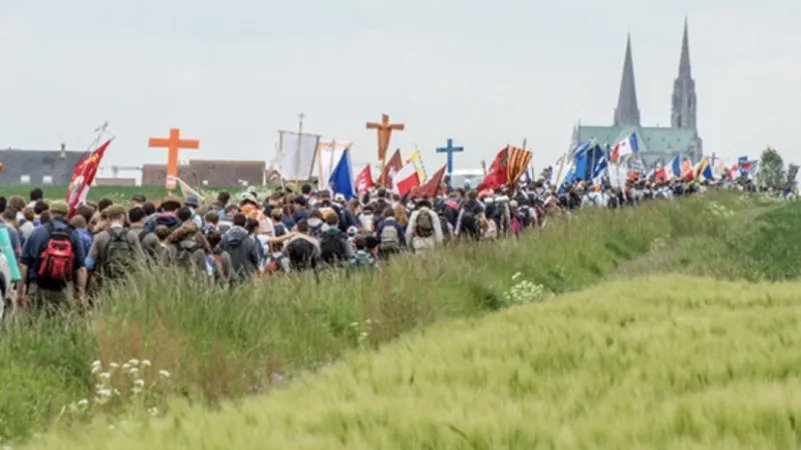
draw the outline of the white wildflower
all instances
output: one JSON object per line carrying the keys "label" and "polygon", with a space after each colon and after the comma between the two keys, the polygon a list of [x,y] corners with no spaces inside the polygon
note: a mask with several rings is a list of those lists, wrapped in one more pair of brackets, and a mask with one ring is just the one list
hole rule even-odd
{"label": "white wildflower", "polygon": [[142,378],[134,380],[134,385],[139,387],[143,387],[145,383],[145,382]]}
{"label": "white wildflower", "polygon": [[134,358],[133,358],[128,361],[128,362],[131,366],[135,366],[139,365],[139,360]]}
{"label": "white wildflower", "polygon": [[97,367],[101,367],[102,365],[101,361],[100,360],[96,360],[91,363],[91,367],[93,368]]}
{"label": "white wildflower", "polygon": [[164,378],[170,378],[171,376],[170,372],[169,372],[165,370],[159,370],[159,375],[163,377]]}
{"label": "white wildflower", "polygon": [[146,367],[150,367],[151,365],[151,364],[150,360],[146,359],[143,359],[140,363],[141,366]]}
{"label": "white wildflower", "polygon": [[86,399],[82,399],[77,402],[78,406],[87,406],[89,403],[90,402]]}
{"label": "white wildflower", "polygon": [[99,376],[100,379],[106,380],[110,379],[111,375],[109,372],[102,372],[104,373],[100,373]]}
{"label": "white wildflower", "polygon": [[109,389],[105,389],[105,388],[97,391],[97,395],[100,397],[109,397],[112,395],[112,391]]}
{"label": "white wildflower", "polygon": [[102,367],[98,366],[93,366],[91,369],[91,373],[94,374],[95,374],[99,373],[102,369]]}
{"label": "white wildflower", "polygon": [[139,369],[136,367],[132,367],[129,369],[129,373],[132,375],[138,375],[139,373]]}
{"label": "white wildflower", "polygon": [[113,369],[119,368],[119,364],[115,362],[111,362],[110,364],[109,362],[109,366],[112,370]]}
{"label": "white wildflower", "polygon": [[122,369],[125,370],[126,370],[130,369],[131,365],[129,363],[125,363],[122,365]]}

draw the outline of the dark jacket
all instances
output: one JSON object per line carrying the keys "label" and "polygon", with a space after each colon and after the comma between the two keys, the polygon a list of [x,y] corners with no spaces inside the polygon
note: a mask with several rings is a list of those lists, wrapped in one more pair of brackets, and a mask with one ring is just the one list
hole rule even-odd
{"label": "dark jacket", "polygon": [[241,280],[248,279],[258,270],[260,263],[258,244],[243,227],[234,226],[223,235],[219,247],[230,255],[235,273],[231,275],[231,279],[237,279]]}
{"label": "dark jacket", "polygon": [[156,227],[160,225],[164,225],[172,231],[178,228],[181,224],[180,220],[176,216],[165,214],[155,214],[146,220],[144,228],[149,232],[154,231]]}

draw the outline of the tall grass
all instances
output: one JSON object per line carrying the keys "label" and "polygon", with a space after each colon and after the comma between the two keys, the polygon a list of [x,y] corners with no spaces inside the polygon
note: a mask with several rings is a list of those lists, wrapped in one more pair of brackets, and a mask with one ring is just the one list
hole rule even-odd
{"label": "tall grass", "polygon": [[109,430],[105,423],[70,432],[53,433],[32,443],[31,448],[147,450],[176,449],[516,449],[796,449],[801,441],[801,359],[799,355],[801,308],[797,300],[801,283],[754,284],[670,275],[607,283],[545,302],[516,307],[487,317],[450,320],[406,335],[377,351],[354,354],[319,374],[267,395],[224,404],[218,413],[177,402],[167,419],[137,421]]}
{"label": "tall grass", "polygon": [[[420,256],[401,258],[373,273],[325,273],[317,280],[307,275],[269,278],[238,289],[222,291],[172,272],[138,274],[126,284],[110,289],[91,321],[80,316],[56,322],[44,320],[7,330],[0,343],[0,434],[6,438],[26,438],[32,431],[46,427],[70,403],[95,396],[96,378],[88,371],[92,360],[122,363],[131,358],[148,359],[156,369],[169,370],[173,375],[172,393],[213,402],[267,389],[272,381],[290,379],[305,369],[315,369],[328,364],[350,349],[362,347],[373,348],[413,328],[444,318],[475,315],[504,308],[515,301],[504,295],[515,283],[515,274],[554,293],[572,291],[593,283],[621,265],[650,251],[655,243],[702,236],[713,238],[724,234],[733,222],[722,220],[710,211],[709,198],[650,203],[638,209],[615,211],[588,211],[560,220],[543,230],[514,239],[479,245],[459,246]],[[735,213],[754,206],[733,196],[721,195],[714,201]],[[106,405],[101,410],[112,415],[115,411]]]}

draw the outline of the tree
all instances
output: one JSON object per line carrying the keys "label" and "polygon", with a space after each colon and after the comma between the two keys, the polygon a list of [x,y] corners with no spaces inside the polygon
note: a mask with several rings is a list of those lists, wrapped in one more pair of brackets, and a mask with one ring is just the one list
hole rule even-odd
{"label": "tree", "polygon": [[772,189],[782,190],[786,185],[787,180],[783,160],[778,151],[768,146],[760,155],[757,177],[757,186]]}

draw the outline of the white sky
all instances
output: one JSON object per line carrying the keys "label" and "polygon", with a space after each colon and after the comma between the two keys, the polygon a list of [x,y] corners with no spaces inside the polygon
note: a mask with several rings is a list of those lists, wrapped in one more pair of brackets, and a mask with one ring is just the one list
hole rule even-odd
{"label": "white sky", "polygon": [[566,0],[546,3],[527,0],[466,1],[408,0],[401,2],[358,0],[227,0],[116,0],[0,0],[0,148],[57,148],[60,142],[81,150],[92,140],[92,130],[107,119],[116,138],[104,164],[135,165],[166,160],[166,151],[146,148],[148,136],[166,136],[170,127],[181,127],[183,136],[200,139],[200,152],[183,152],[181,158],[273,159],[278,129],[296,129],[298,112],[306,113],[306,130],[354,143],[354,165],[375,159],[376,132],[364,130],[365,121],[379,121],[381,112],[406,125],[406,132],[394,133],[391,148],[400,147],[406,156],[416,143],[423,152],[429,173],[445,161],[433,151],[450,137],[467,150],[455,157],[455,169],[473,169],[507,143],[519,144],[526,136],[538,171],[566,150],[574,123],[610,125],[619,88],[627,32],[631,32],[637,89],[643,125],[669,125],[672,82],[677,74],[684,14],[689,16],[692,69],[697,84],[699,129],[707,152],[734,158],[742,154],[757,155],[767,144],[778,148],[787,161],[801,161],[795,130],[801,114],[801,2],[797,0],[682,0],[667,2],[627,0]]}

